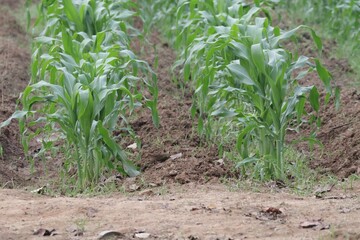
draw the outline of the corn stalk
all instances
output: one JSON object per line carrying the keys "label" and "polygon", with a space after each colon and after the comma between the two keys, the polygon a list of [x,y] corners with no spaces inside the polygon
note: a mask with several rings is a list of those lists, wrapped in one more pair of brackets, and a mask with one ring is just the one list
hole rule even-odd
{"label": "corn stalk", "polygon": [[[13,119],[19,119],[23,137],[24,149],[28,150],[28,141],[47,130],[64,138],[68,149],[65,153],[72,162],[65,164],[68,170],[73,164],[77,171],[77,182],[80,190],[95,184],[106,169],[115,169],[124,175],[135,176],[139,174],[137,168],[129,161],[125,152],[118,144],[112,133],[116,128],[120,127],[125,131],[129,131],[127,119],[135,109],[143,105],[151,110],[155,126],[159,123],[156,107],[157,103],[157,77],[146,62],[138,59],[130,48],[131,37],[139,34],[131,25],[135,12],[131,10],[137,6],[131,1],[113,1],[77,0],[47,1],[43,0],[40,6],[41,13],[37,23],[43,30],[34,41],[31,72],[31,82],[22,94],[21,101],[23,109],[14,113],[12,117],[0,125],[5,127]],[[28,126],[40,126],[45,131],[37,131],[33,134],[29,134]],[[149,92],[152,97],[147,99],[141,91]],[[44,139],[43,146],[51,146]]]}
{"label": "corn stalk", "polygon": [[[282,47],[281,43],[294,37],[295,33],[301,29],[310,31],[317,49],[322,52],[322,44],[320,39],[312,29],[306,26],[300,26],[289,31],[283,31],[278,27],[271,27],[271,15],[265,6],[276,1],[255,1],[254,5],[243,1],[230,1],[182,0],[168,7],[176,8],[176,19],[172,16],[163,16],[164,20],[168,20],[177,27],[168,26],[167,31],[175,35],[173,43],[180,53],[180,58],[176,66],[182,67],[184,81],[190,81],[195,90],[195,99],[192,110],[194,116],[198,111],[198,126],[199,132],[210,138],[214,135],[212,126],[222,124],[224,129],[235,131],[237,136],[236,146],[242,158],[237,165],[243,170],[243,174],[247,175],[247,167],[255,169],[253,175],[262,179],[279,179],[284,180],[286,176],[286,163],[284,159],[285,138],[287,131],[290,127],[297,128],[304,122],[302,118],[306,113],[305,103],[309,103],[315,113],[319,110],[320,102],[318,89],[314,86],[301,86],[299,80],[309,72],[316,71],[324,84],[327,94],[326,100],[332,94],[330,85],[331,75],[321,64],[318,59],[304,56],[298,57]],[[172,12],[175,10],[167,9],[161,12]],[[259,17],[260,13],[267,17]]]}

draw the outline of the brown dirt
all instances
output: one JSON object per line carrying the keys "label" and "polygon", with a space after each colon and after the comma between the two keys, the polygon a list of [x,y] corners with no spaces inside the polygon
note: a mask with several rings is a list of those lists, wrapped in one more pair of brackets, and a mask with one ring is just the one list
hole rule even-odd
{"label": "brown dirt", "polygon": [[0,190],[0,208],[2,213],[0,217],[0,239],[43,239],[44,237],[33,235],[34,230],[42,229],[55,230],[56,235],[49,239],[98,239],[100,232],[113,230],[122,233],[121,237],[108,239],[141,239],[134,234],[141,232],[150,234],[149,239],[189,240],[194,239],[224,240],[237,239],[359,239],[360,215],[359,186],[355,186],[351,194],[344,192],[344,189],[334,189],[320,200],[313,197],[301,197],[281,192],[256,193],[247,191],[239,191],[231,192],[223,185],[203,185],[188,184],[180,186],[169,186],[165,189],[156,188],[133,194],[115,194],[106,197],[80,198],[71,198],[61,197],[53,198],[32,194],[28,192],[16,190]]}
{"label": "brown dirt", "polygon": [[[0,94],[1,98],[0,107],[0,122],[4,121],[14,112],[17,100],[19,95],[26,86],[29,78],[28,69],[30,62],[30,54],[29,50],[21,46],[26,46],[27,44],[25,32],[14,17],[8,13],[7,7],[13,8],[18,6],[19,1],[3,1],[0,10],[0,86]],[[19,137],[19,129],[16,123],[12,123],[11,125],[1,130],[0,135],[0,144],[3,149],[3,154],[0,158],[0,182],[1,186],[12,187],[22,185],[26,185],[29,178],[29,164],[24,160],[24,156]]]}
{"label": "brown dirt", "polygon": [[2,0],[1,3],[2,5],[10,8],[17,9],[20,5],[21,4],[25,2],[22,0]]}
{"label": "brown dirt", "polygon": [[[314,168],[318,168],[321,172],[334,174],[340,178],[345,178],[353,174],[360,174],[360,131],[357,126],[360,121],[360,95],[358,87],[356,87],[355,78],[353,71],[347,59],[342,59],[334,58],[331,54],[337,47],[336,42],[332,41],[325,41],[322,59],[323,63],[331,73],[333,77],[333,87],[338,86],[341,90],[341,108],[336,110],[333,99],[328,105],[323,105],[320,110],[319,114],[322,123],[317,135],[323,145],[322,147],[316,146],[314,150],[309,151],[309,145],[306,143],[297,144],[297,148],[308,156],[311,160],[310,164]],[[307,56],[316,56],[316,52],[312,41],[309,34],[305,33],[300,38],[300,52]],[[314,72],[300,82],[305,85],[315,85],[324,93],[322,83]],[[301,136],[309,134],[310,130],[306,126]],[[298,138],[299,136],[291,135],[290,139]]]}
{"label": "brown dirt", "polygon": [[[154,127],[151,116],[149,112],[142,112],[132,124],[132,126],[142,143],[140,165],[142,172],[142,177],[147,181],[159,184],[176,182],[180,183],[197,182],[203,183],[208,181],[217,179],[231,174],[230,168],[218,163],[219,158],[216,146],[210,146],[200,139],[196,131],[196,119],[192,119],[190,115],[190,110],[192,102],[191,91],[189,88],[183,90],[175,86],[171,78],[170,68],[176,57],[172,49],[165,43],[159,39],[159,35],[156,31],[151,37],[151,42],[155,44],[158,51],[158,68],[157,72],[159,80],[159,97],[158,110],[161,121],[159,129]],[[145,50],[141,55],[150,63],[154,62],[155,56],[153,52]],[[172,160],[171,155],[181,154],[181,157]],[[140,49],[139,45],[134,47]],[[180,79],[181,76],[174,76]]]}

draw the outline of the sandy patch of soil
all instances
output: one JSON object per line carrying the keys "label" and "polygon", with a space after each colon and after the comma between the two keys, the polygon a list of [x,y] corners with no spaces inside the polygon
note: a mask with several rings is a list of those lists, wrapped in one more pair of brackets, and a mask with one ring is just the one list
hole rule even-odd
{"label": "sandy patch of soil", "polygon": [[355,191],[348,193],[341,189],[335,189],[325,195],[320,200],[313,197],[301,197],[280,192],[266,193],[257,193],[244,191],[238,192],[230,192],[224,185],[202,186],[191,184],[179,186],[169,186],[165,189],[156,188],[132,194],[115,194],[109,197],[79,198],[69,198],[63,197],[51,198],[17,190],[0,190],[0,208],[2,213],[0,219],[0,239],[42,239],[43,237],[33,235],[33,231],[43,228],[58,234],[49,238],[54,239],[96,239],[102,231],[113,230],[121,233],[121,237],[111,239],[140,239],[137,234],[142,232],[150,235],[145,239],[219,239],[223,240],[236,239],[360,239],[359,229],[360,225],[360,209],[359,186],[354,186]]}

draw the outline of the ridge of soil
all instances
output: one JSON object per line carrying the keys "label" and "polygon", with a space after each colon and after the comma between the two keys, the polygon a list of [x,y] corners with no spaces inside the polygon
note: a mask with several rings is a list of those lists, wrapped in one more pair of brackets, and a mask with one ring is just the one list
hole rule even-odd
{"label": "ridge of soil", "polygon": [[[337,47],[336,41],[326,41],[325,39],[321,60],[325,67],[329,70],[333,77],[332,82],[333,92],[336,86],[340,88],[340,96],[341,104],[339,109],[336,109],[334,98],[327,104],[321,104],[319,114],[321,121],[320,129],[317,130],[317,138],[323,146],[315,145],[311,151],[308,143],[302,143],[296,144],[296,148],[310,159],[310,166],[318,170],[323,173],[330,173],[335,175],[340,178],[346,178],[353,174],[360,174],[360,131],[357,125],[360,121],[360,94],[359,89],[355,88],[353,71],[347,59],[340,59],[336,58],[331,55]],[[311,56],[315,57],[317,55],[313,41],[308,33],[305,33],[300,36],[299,42],[300,46],[300,53],[306,56]],[[306,86],[315,85],[319,89],[321,96],[325,96],[325,91],[322,83],[316,73],[311,73],[299,82]],[[310,127],[304,126],[300,134],[290,134],[289,140],[298,139],[303,136],[308,136],[310,133]]]}
{"label": "ridge of soil", "polygon": [[[18,1],[7,0],[2,2],[0,18],[0,94],[1,98],[0,107],[0,122],[5,121],[15,110],[16,103],[19,95],[27,85],[29,78],[28,67],[30,63],[30,51],[18,45],[27,45],[26,34],[22,27],[18,23],[15,17],[9,14],[6,8],[15,8],[19,5]],[[20,143],[19,130],[17,123],[13,122],[7,127],[0,130],[0,145],[3,151],[2,156],[0,156],[0,186],[7,187],[22,186],[27,184],[30,177],[29,164],[24,159],[22,147]]]}
{"label": "ridge of soil", "polygon": [[[136,134],[142,142],[141,155],[141,159],[138,163],[142,171],[141,177],[150,182],[160,184],[177,182],[182,184],[192,182],[204,183],[210,181],[216,181],[222,177],[231,176],[231,166],[218,161],[219,159],[217,147],[208,145],[204,140],[201,140],[197,133],[197,120],[190,117],[190,110],[192,103],[192,90],[188,88],[182,89],[178,88],[172,81],[172,76],[170,70],[172,65],[176,59],[175,54],[168,44],[160,39],[160,33],[154,32],[150,38],[150,42],[156,46],[158,58],[158,67],[156,71],[158,78],[159,93],[158,110],[160,118],[160,127],[156,128],[153,124],[151,114],[146,111],[141,112],[135,121],[131,123],[132,127]],[[141,57],[151,64],[155,61],[156,56],[152,50],[145,49],[145,52],[141,53]],[[172,157],[179,153],[181,156],[173,160]],[[134,49],[142,49],[138,44]],[[180,78],[183,76],[176,76],[175,77]]]}
{"label": "ridge of soil", "polygon": [[[191,90],[185,89],[184,94],[173,82],[170,72],[171,66],[175,59],[175,54],[166,42],[160,40],[159,33],[155,32],[151,37],[150,42],[156,46],[159,64],[157,70],[159,81],[159,113],[161,120],[161,126],[157,129],[153,125],[150,113],[146,111],[140,112],[137,119],[130,122],[142,144],[141,153],[141,160],[137,162],[142,171],[141,178],[157,185],[176,182],[180,183],[218,181],[219,178],[233,176],[230,169],[231,165],[219,161],[217,146],[209,146],[198,137],[196,130],[196,121],[190,117],[190,109],[192,101]],[[320,114],[322,125],[318,133],[318,138],[324,144],[323,148],[317,147],[311,152],[307,143],[300,143],[296,145],[297,149],[305,154],[311,159],[310,164],[313,168],[317,168],[326,173],[332,173],[341,178],[345,178],[355,173],[360,173],[360,131],[356,126],[360,119],[359,110],[360,93],[353,86],[351,76],[352,70],[347,60],[334,58],[330,55],[331,49],[336,48],[336,43],[327,41],[324,45],[323,61],[333,75],[335,82],[341,89],[342,106],[339,111],[335,110],[333,100],[330,104],[321,107]],[[29,76],[30,53],[28,49],[20,47],[18,45],[28,45],[26,33],[14,17],[10,15],[7,11],[3,10],[0,19],[0,40],[0,59],[5,60],[0,63],[1,79],[0,93],[2,97],[0,121],[4,121],[13,113],[19,93],[24,89],[28,82]],[[40,167],[36,167],[35,174],[31,174],[29,163],[24,160],[24,156],[20,142],[17,123],[14,122],[0,132],[0,140],[3,150],[3,155],[0,159],[0,182],[2,186],[26,186],[38,181],[39,177],[44,170]],[[299,50],[306,56],[312,56],[316,55],[310,35],[305,33],[299,37]],[[134,43],[135,50],[139,52],[146,61],[153,63],[156,56],[152,48],[143,48],[138,43]],[[311,74],[302,81],[303,84],[321,86],[319,79],[315,74]],[[19,8],[21,1],[5,1],[4,6]],[[305,126],[303,135],[290,134],[289,140],[296,139],[310,132]],[[55,175],[58,168],[50,166],[49,175]],[[170,155],[181,154],[179,158],[173,160]],[[60,166],[61,159],[57,159],[55,165]]]}

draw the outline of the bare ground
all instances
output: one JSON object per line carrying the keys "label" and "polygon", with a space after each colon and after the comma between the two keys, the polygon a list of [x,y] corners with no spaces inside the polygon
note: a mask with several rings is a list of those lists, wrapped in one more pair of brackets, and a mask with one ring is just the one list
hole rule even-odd
{"label": "bare ground", "polygon": [[[43,170],[37,164],[35,174],[30,174],[30,165],[24,158],[19,140],[18,128],[16,122],[0,132],[0,142],[3,148],[3,155],[0,159],[0,183],[3,188],[19,188],[27,185],[27,190],[15,189],[0,189],[0,239],[42,239],[41,233],[34,235],[32,231],[42,229],[55,230],[51,239],[96,239],[101,231],[116,230],[119,234],[118,239],[134,239],[147,236],[148,239],[360,239],[360,184],[356,183],[350,188],[351,184],[348,179],[332,188],[319,189],[325,192],[320,198],[299,196],[276,188],[261,188],[259,193],[242,189],[229,190],[227,186],[220,183],[219,178],[233,176],[228,165],[219,164],[219,159],[216,147],[204,144],[193,129],[194,120],[189,117],[189,108],[191,104],[191,94],[184,94],[172,83],[169,68],[176,57],[171,49],[154,34],[151,41],[157,45],[159,56],[159,112],[161,119],[161,126],[158,130],[152,125],[150,114],[144,110],[131,124],[142,143],[142,160],[137,162],[143,173],[139,179],[121,179],[119,189],[126,184],[126,191],[99,197],[79,197],[75,198],[42,196],[28,192],[40,184],[38,177]],[[322,109],[323,127],[319,135],[324,144],[326,151],[309,152],[305,145],[298,145],[299,150],[312,157],[311,166],[315,168],[322,168],[324,172],[336,174],[340,178],[345,178],[354,173],[359,172],[360,165],[358,151],[359,138],[357,127],[359,107],[359,94],[349,84],[349,67],[346,59],[339,60],[326,55],[325,63],[331,70],[342,89],[343,104],[340,112],[334,111],[332,106]],[[25,31],[7,9],[21,7],[20,1],[3,0],[0,9],[0,60],[1,94],[0,121],[5,120],[14,111],[17,98],[28,82],[28,68],[30,60],[30,51],[25,47],[28,43]],[[150,52],[144,56],[151,63],[155,57]],[[180,153],[181,157],[173,160],[170,156]],[[59,168],[48,163],[51,172]],[[317,81],[309,78],[307,83],[312,84]],[[55,162],[61,167],[61,158]],[[136,186],[140,181],[144,183],[140,186]],[[124,146],[133,142],[127,142]]]}
{"label": "bare ground", "polygon": [[61,197],[53,198],[35,195],[21,190],[1,190],[0,201],[0,207],[1,211],[0,224],[1,239],[41,239],[41,236],[32,235],[34,230],[42,229],[54,230],[55,235],[50,239],[97,239],[102,231],[111,230],[121,233],[122,237],[113,239],[140,239],[139,232],[150,234],[147,239],[274,239],[360,239],[360,211],[359,184],[348,192],[341,188],[335,189],[319,200],[314,197],[302,197],[281,192],[258,193],[246,191],[230,191],[223,185],[202,185],[189,184],[185,185],[166,186],[166,189],[156,188],[133,194],[113,194],[109,196],[86,198],[71,198]]}

